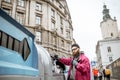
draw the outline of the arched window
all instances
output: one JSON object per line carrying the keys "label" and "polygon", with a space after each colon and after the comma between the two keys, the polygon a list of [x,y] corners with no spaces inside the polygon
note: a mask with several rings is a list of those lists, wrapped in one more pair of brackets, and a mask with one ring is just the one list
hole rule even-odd
{"label": "arched window", "polygon": [[107,47],[108,52],[111,52],[111,47]]}
{"label": "arched window", "polygon": [[113,33],[111,33],[111,37],[113,37]]}

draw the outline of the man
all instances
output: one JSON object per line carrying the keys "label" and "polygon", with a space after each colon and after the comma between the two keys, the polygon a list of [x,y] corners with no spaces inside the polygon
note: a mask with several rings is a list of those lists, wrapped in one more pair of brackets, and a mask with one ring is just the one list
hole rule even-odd
{"label": "man", "polygon": [[98,69],[97,68],[93,68],[92,71],[94,76],[94,80],[98,80]]}
{"label": "man", "polygon": [[107,80],[110,80],[110,73],[111,75],[110,69],[106,67],[105,72],[105,73]]}
{"label": "man", "polygon": [[98,75],[99,80],[102,80],[103,72],[103,70],[101,66],[98,71],[99,75],[99,77]]}
{"label": "man", "polygon": [[104,80],[106,79],[105,69],[103,69],[103,74]]}
{"label": "man", "polygon": [[80,48],[78,44],[73,44],[72,47],[72,53],[73,57],[71,58],[58,58],[58,56],[55,56],[57,60],[66,65],[70,66],[68,73],[68,77],[67,80],[90,80],[90,65],[89,60],[84,54],[84,52],[82,52],[81,53]]}

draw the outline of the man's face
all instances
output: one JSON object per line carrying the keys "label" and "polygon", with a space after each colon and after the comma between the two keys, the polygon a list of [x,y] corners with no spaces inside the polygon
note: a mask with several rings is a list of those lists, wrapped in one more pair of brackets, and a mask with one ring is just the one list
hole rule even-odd
{"label": "man's face", "polygon": [[77,55],[75,54],[78,54],[80,49],[81,48],[79,48],[75,46],[73,47],[72,48],[72,55],[75,56]]}

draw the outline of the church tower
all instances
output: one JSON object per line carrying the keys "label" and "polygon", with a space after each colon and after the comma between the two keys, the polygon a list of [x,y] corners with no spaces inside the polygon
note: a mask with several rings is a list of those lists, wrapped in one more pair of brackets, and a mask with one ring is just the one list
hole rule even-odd
{"label": "church tower", "polygon": [[108,10],[106,5],[103,6],[103,12],[102,10],[103,16],[103,20],[100,24],[102,35],[103,39],[113,39],[118,37],[119,35],[118,30],[117,21],[115,17],[113,18],[115,19],[112,19],[109,13],[109,8]]}

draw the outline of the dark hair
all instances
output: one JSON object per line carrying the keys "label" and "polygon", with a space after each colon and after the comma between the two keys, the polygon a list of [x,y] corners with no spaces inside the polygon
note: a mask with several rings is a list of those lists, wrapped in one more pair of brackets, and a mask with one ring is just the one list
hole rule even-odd
{"label": "dark hair", "polygon": [[80,48],[78,44],[75,43],[74,45],[73,43],[71,47],[76,47]]}

